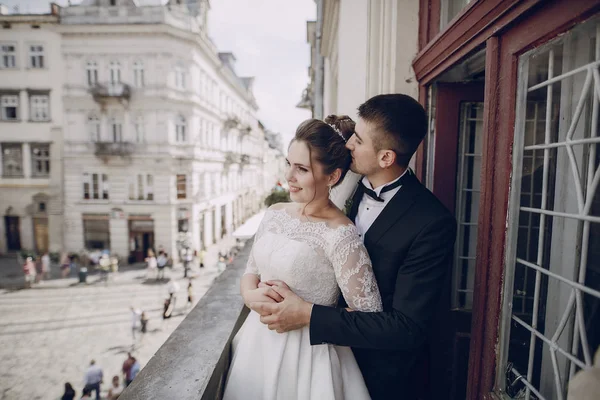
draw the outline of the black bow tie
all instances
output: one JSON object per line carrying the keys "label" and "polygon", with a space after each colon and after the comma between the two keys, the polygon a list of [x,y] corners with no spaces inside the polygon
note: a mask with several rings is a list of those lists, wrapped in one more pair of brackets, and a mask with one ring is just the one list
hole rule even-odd
{"label": "black bow tie", "polygon": [[[392,190],[402,185],[406,177],[410,174],[410,170],[396,181],[386,186],[380,191],[380,195],[384,193]],[[384,199],[377,195],[375,191],[366,187],[363,183],[361,178],[359,182],[360,187],[361,185],[362,192],[378,202],[384,202]]]}

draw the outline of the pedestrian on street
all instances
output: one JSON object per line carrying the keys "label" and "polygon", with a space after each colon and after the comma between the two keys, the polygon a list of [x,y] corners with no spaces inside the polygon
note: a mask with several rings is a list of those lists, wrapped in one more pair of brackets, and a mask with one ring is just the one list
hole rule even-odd
{"label": "pedestrian on street", "polygon": [[206,251],[202,249],[199,253],[199,258],[200,268],[204,268],[204,260],[206,255]]}
{"label": "pedestrian on street", "polygon": [[36,273],[35,283],[39,283],[41,279],[42,275],[42,263],[41,258],[40,256],[36,256],[34,261],[35,265],[35,269]]}
{"label": "pedestrian on street", "polygon": [[76,395],[76,393],[72,386],[72,385],[68,382],[65,383],[65,388],[64,393],[61,398],[61,400],[74,400]]}
{"label": "pedestrian on street", "polygon": [[33,282],[35,281],[36,277],[36,268],[32,258],[28,256],[23,266],[23,270],[25,277],[26,287],[30,288]]}
{"label": "pedestrian on street", "polygon": [[188,308],[189,307],[191,307],[193,303],[193,293],[192,282],[190,278],[187,289],[188,294],[187,301]]}
{"label": "pedestrian on street", "polygon": [[85,400],[93,398],[91,397],[92,389],[88,387],[84,387],[82,395],[83,396],[79,399],[84,400]]}
{"label": "pedestrian on street", "polygon": [[163,311],[163,321],[171,317],[172,309],[171,304],[171,300],[168,298],[164,300]]}
{"label": "pedestrian on street", "polygon": [[158,270],[156,280],[160,280],[164,279],[164,271],[166,267],[168,259],[165,252],[163,251],[159,251],[159,254],[157,260],[157,266]]}
{"label": "pedestrian on street", "polygon": [[102,281],[108,282],[108,278],[111,266],[111,262],[108,254],[104,253],[99,260],[98,265],[99,263],[101,273],[101,277],[100,280]]}
{"label": "pedestrian on street", "polygon": [[167,289],[169,297],[170,302],[174,308],[176,303],[176,299],[175,295],[178,290],[179,290],[179,286],[177,282],[172,278],[170,278],[168,283],[167,285]]}
{"label": "pedestrian on street", "polygon": [[112,385],[109,390],[108,393],[108,400],[117,400],[123,390],[123,388],[120,384],[119,380],[119,376],[114,376],[112,380]]}
{"label": "pedestrian on street", "polygon": [[48,252],[46,251],[41,258],[42,268],[42,277],[45,281],[46,280],[50,279],[50,272],[51,262],[50,257]]}
{"label": "pedestrian on street", "polygon": [[61,274],[62,278],[66,278],[69,274],[70,262],[68,255],[65,251],[62,254],[60,264],[61,262]]}
{"label": "pedestrian on street", "polygon": [[184,278],[187,278],[188,272],[188,271],[191,267],[191,266],[193,259],[193,253],[192,249],[186,247],[183,251],[184,274]]}
{"label": "pedestrian on street", "polygon": [[141,367],[139,363],[135,357],[132,357],[133,364],[132,365],[130,373],[131,381],[133,381],[134,380],[141,369]]}
{"label": "pedestrian on street", "polygon": [[149,320],[145,312],[143,310],[140,317],[141,327],[141,333],[143,333],[143,334],[147,332],[147,328],[148,320]]}
{"label": "pedestrian on street", "polygon": [[157,260],[154,253],[152,249],[148,249],[148,255],[146,259],[147,266],[146,275],[146,279],[149,279],[150,275],[158,272],[154,272],[157,270]]}
{"label": "pedestrian on street", "polygon": [[124,362],[122,367],[122,371],[124,376],[125,387],[126,387],[130,384],[132,380],[130,375],[132,366],[133,366],[134,359],[131,354],[131,353],[128,352],[128,356],[127,358]]}
{"label": "pedestrian on street", "polygon": [[135,333],[138,327],[138,324],[140,320],[141,311],[138,309],[136,309],[132,306],[130,306],[131,314],[131,324],[132,338],[135,342],[136,336],[135,338]]}
{"label": "pedestrian on street", "polygon": [[103,372],[101,368],[97,364],[96,366],[95,360],[91,360],[90,365],[85,375],[85,381],[84,396],[85,394],[85,388],[90,389],[90,394],[93,389],[96,393],[96,400],[100,400],[100,386],[103,380]]}

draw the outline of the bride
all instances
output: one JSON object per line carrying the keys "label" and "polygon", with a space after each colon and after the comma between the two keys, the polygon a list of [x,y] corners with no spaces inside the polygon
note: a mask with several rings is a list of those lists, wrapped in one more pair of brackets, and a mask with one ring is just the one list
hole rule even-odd
{"label": "bride", "polygon": [[[258,230],[241,285],[242,296],[246,305],[256,302],[274,301],[278,294],[269,287],[258,287],[259,281],[282,280],[298,295],[311,303],[330,306],[336,305],[340,292],[352,310],[376,312],[382,310],[381,298],[372,269],[370,259],[354,225],[329,199],[330,189],[342,181],[351,163],[350,153],[345,147],[345,141],[354,133],[354,122],[348,117],[329,116],[325,122],[313,119],[303,122],[298,128],[288,150],[288,169],[286,174],[292,202],[273,205],[268,209]],[[260,316],[252,310],[232,343],[233,354],[224,394],[224,400],[252,399],[285,400],[369,399],[369,394],[351,348],[327,344],[311,346],[309,327],[285,333],[273,332],[260,322]]]}

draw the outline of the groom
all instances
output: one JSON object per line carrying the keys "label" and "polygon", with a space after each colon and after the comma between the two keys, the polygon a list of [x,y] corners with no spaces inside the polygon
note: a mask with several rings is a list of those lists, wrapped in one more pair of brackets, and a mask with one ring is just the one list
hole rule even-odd
{"label": "groom", "polygon": [[348,140],[347,147],[352,153],[351,170],[363,176],[352,199],[349,217],[355,223],[369,253],[383,302],[383,312],[372,313],[348,311],[342,298],[338,308],[310,304],[298,297],[281,281],[268,282],[284,299],[278,303],[257,303],[250,306],[261,315],[261,321],[277,332],[290,331],[309,325],[311,345],[328,344],[351,346],[373,399],[416,399],[415,382],[411,381],[411,373],[425,345],[425,339],[443,287],[446,274],[451,270],[453,249],[456,233],[456,221],[452,215],[429,190],[422,185],[408,167],[409,161],[426,134],[428,122],[423,106],[410,97],[399,93],[374,96],[359,107],[355,134]]}

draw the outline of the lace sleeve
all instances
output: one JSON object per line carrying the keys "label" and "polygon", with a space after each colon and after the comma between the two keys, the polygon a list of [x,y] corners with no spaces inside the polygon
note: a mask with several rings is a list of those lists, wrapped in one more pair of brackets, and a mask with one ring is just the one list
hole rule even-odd
{"label": "lace sleeve", "polygon": [[333,241],[332,254],[331,258],[337,281],[346,302],[351,309],[358,311],[377,312],[382,310],[382,303],[380,294],[372,268],[371,261],[368,255],[367,251],[359,237],[355,226],[352,225],[335,230],[336,236]]}
{"label": "lace sleeve", "polygon": [[244,275],[251,274],[260,275],[259,269],[255,262],[254,255],[254,248],[259,239],[262,235],[263,229],[264,231],[264,226],[265,222],[269,215],[269,211],[267,211],[264,216],[260,224],[254,237],[252,248],[249,255]]}

